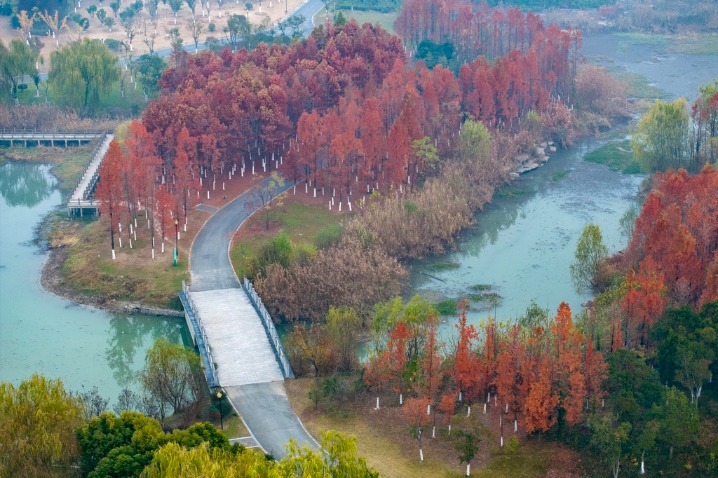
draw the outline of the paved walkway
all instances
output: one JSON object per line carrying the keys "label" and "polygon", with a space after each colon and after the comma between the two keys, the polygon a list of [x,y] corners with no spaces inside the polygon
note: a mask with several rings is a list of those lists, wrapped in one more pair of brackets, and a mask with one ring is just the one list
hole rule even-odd
{"label": "paved walkway", "polygon": [[284,380],[283,376],[273,350],[267,339],[267,335],[263,325],[243,289],[233,288],[208,291],[189,292],[204,329],[215,362],[219,365],[216,371],[219,383],[224,387]]}
{"label": "paved walkway", "polygon": [[285,444],[292,438],[302,445],[318,447],[317,443],[307,432],[291,408],[284,389],[283,376],[261,320],[241,286],[229,260],[229,249],[234,233],[259,206],[253,190],[265,186],[267,179],[220,209],[207,221],[194,240],[190,254],[191,285],[189,294],[196,309],[217,369],[218,380],[225,390],[229,399],[242,417],[253,436],[264,450],[279,459],[285,456]]}

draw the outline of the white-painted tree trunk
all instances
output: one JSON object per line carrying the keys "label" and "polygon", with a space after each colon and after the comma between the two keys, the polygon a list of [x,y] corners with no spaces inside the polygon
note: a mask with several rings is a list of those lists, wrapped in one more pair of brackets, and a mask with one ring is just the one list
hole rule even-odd
{"label": "white-painted tree trunk", "polygon": [[112,254],[112,259],[115,260],[116,258],[116,253],[114,247],[111,252]]}
{"label": "white-painted tree trunk", "polygon": [[429,404],[428,403],[427,408],[426,414],[429,415],[431,414],[431,405]]}
{"label": "white-painted tree trunk", "polygon": [[645,451],[643,451],[641,457],[640,473],[641,475],[645,474],[645,460],[644,462]]}
{"label": "white-painted tree trunk", "polygon": [[432,438],[435,438],[435,434],[436,428],[434,425],[432,428]]}
{"label": "white-painted tree trunk", "polygon": [[380,399],[377,395],[376,400],[376,405],[375,410],[379,410],[380,408]]}
{"label": "white-painted tree trunk", "polygon": [[161,253],[164,254],[165,250],[165,246],[164,241],[161,244]]}
{"label": "white-painted tree trunk", "polygon": [[518,420],[514,419],[514,433],[517,433],[518,430],[517,421]]}
{"label": "white-painted tree trunk", "polygon": [[486,414],[487,410],[487,405],[488,404],[484,403],[483,408],[483,414]]}
{"label": "white-painted tree trunk", "polygon": [[503,447],[504,445],[504,438],[502,435],[500,438],[500,446]]}
{"label": "white-painted tree trunk", "polygon": [[470,463],[467,463],[466,472],[466,476],[470,476]]}
{"label": "white-painted tree trunk", "polygon": [[399,399],[400,405],[403,405],[403,393],[400,393],[399,395]]}
{"label": "white-painted tree trunk", "polygon": [[423,450],[422,448],[419,449],[420,455],[420,461],[422,462],[424,461]]}
{"label": "white-painted tree trunk", "polygon": [[471,406],[469,405],[467,408],[467,417],[470,417],[471,410]]}
{"label": "white-painted tree trunk", "polygon": [[151,250],[151,258],[154,259],[155,259],[155,250],[153,247]]}

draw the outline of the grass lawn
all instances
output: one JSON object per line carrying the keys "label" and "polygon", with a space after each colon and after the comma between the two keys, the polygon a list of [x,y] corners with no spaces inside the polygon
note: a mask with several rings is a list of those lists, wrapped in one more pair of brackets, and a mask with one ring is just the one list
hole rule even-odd
{"label": "grass lawn", "polygon": [[123,300],[140,300],[149,305],[179,309],[180,305],[176,294],[181,288],[181,282],[187,278],[187,242],[181,243],[178,267],[172,264],[172,244],[166,241],[164,254],[160,254],[159,239],[157,238],[156,258],[152,261],[149,243],[149,234],[146,224],[139,220],[137,230],[137,240],[133,242],[133,248],[129,248],[129,239],[126,229],[123,233],[122,248],[119,248],[119,233],[115,236],[117,260],[113,261],[110,255],[110,236],[103,222],[95,220],[89,221],[75,220],[62,223],[64,228],[74,228],[74,234],[66,231],[66,241],[70,244],[69,255],[63,267],[63,273],[68,285],[74,289],[88,295],[100,298],[104,301]]}
{"label": "grass lawn", "polygon": [[619,142],[610,142],[584,156],[585,161],[606,165],[612,170],[621,172],[625,174],[635,174],[640,173],[640,165],[635,161],[629,140],[623,140]]}
{"label": "grass lawn", "polygon": [[398,12],[383,13],[374,11],[362,11],[356,10],[352,12],[351,10],[342,10],[342,13],[346,19],[354,18],[360,26],[365,23],[378,24],[390,33],[394,34],[393,25],[398,15]]}
{"label": "grass lawn", "polygon": [[[519,432],[521,444],[514,452],[498,446],[498,420],[495,409],[489,408],[489,414],[481,414],[481,406],[475,406],[470,417],[466,417],[466,410],[462,410],[451,419],[453,432],[449,434],[445,423],[437,423],[436,439],[431,437],[431,426],[425,426],[423,443],[425,462],[419,462],[418,444],[411,434],[396,396],[383,395],[381,410],[374,410],[374,394],[360,393],[355,396],[350,392],[345,395],[339,404],[323,404],[316,410],[308,395],[314,379],[297,379],[284,382],[292,406],[312,435],[319,439],[322,432],[331,429],[356,437],[358,452],[383,477],[459,477],[465,475],[465,465],[459,463],[455,444],[459,437],[456,431],[460,429],[474,431],[480,439],[478,452],[472,463],[472,476],[488,478],[518,477],[527,478],[546,476],[567,478],[582,476],[576,468],[577,454],[564,446],[548,441],[540,441],[534,438],[528,439]],[[514,435],[507,430],[507,435]]]}
{"label": "grass lawn", "polygon": [[299,188],[296,196],[290,191],[280,198],[280,202],[272,207],[267,218],[265,211],[257,211],[237,234],[231,248],[230,257],[238,276],[243,277],[246,273],[245,266],[246,262],[257,255],[264,244],[268,243],[275,235],[281,232],[286,233],[295,245],[308,244],[314,247],[321,246],[326,240],[339,234],[340,230],[339,222],[348,214],[329,211],[323,204],[323,199],[321,205],[316,201],[308,201]]}

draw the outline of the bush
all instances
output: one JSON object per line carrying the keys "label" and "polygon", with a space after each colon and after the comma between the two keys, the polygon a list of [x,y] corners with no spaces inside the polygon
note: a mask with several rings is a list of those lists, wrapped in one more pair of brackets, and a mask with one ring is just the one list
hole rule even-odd
{"label": "bush", "polygon": [[216,31],[216,27],[215,23],[209,23],[208,27],[208,31],[210,32],[214,32]]}
{"label": "bush", "polygon": [[12,7],[9,3],[5,3],[0,6],[0,15],[4,16],[8,16],[12,15]]}
{"label": "bush", "polygon": [[246,4],[245,2],[245,6],[247,10],[253,10],[253,4],[251,2],[247,2]]}
{"label": "bush", "polygon": [[107,38],[109,39],[105,39],[105,44],[107,48],[114,52],[118,53],[122,52],[124,47],[123,48],[122,42],[117,40],[111,39]]}
{"label": "bush", "polygon": [[342,229],[340,225],[336,224],[331,224],[326,226],[318,232],[316,237],[314,241],[318,249],[325,249],[329,247],[338,243],[341,239]]}

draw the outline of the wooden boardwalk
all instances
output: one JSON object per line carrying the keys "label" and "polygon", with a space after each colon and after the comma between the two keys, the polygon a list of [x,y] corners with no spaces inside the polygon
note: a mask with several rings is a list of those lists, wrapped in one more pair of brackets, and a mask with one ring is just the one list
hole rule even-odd
{"label": "wooden boardwalk", "polygon": [[93,192],[99,177],[99,169],[111,142],[114,137],[112,134],[104,134],[104,138],[101,139],[92,154],[92,158],[86,167],[75,189],[68,199],[67,207],[70,214],[74,212],[82,216],[83,210],[88,209],[96,211],[100,204],[94,199]]}

